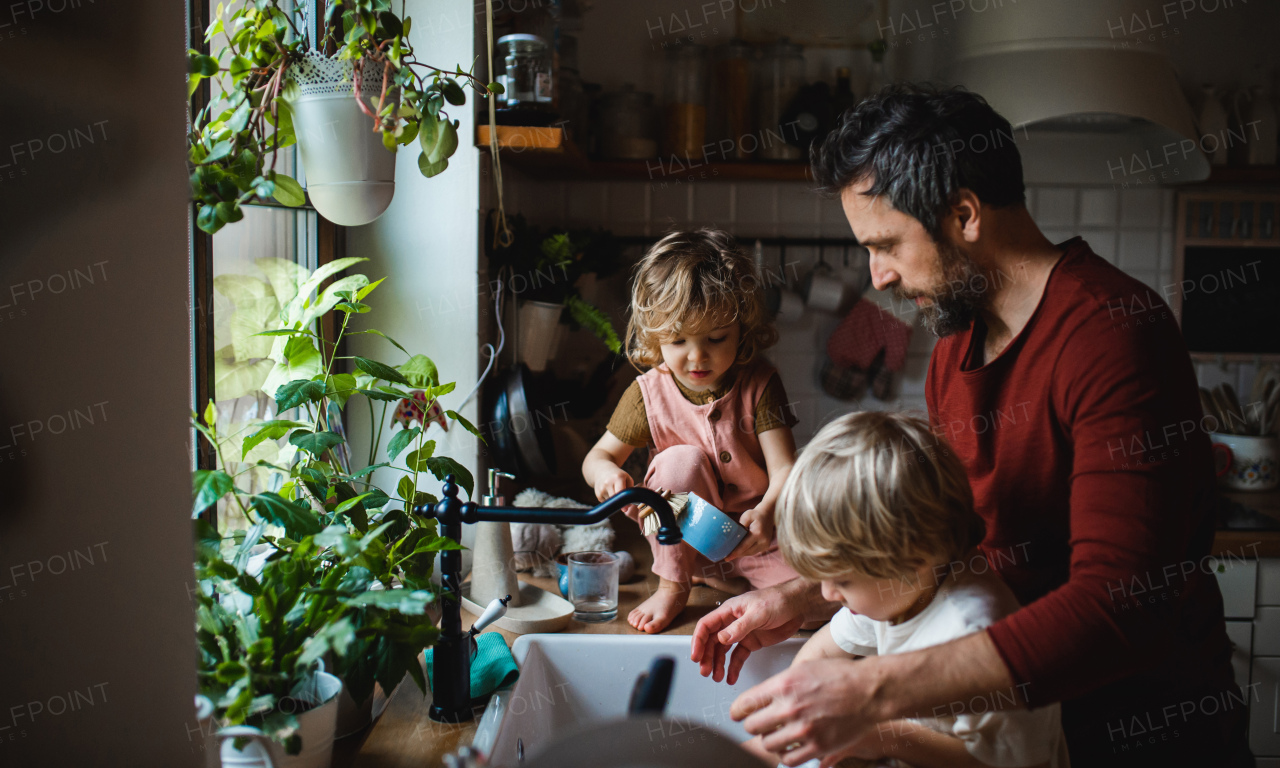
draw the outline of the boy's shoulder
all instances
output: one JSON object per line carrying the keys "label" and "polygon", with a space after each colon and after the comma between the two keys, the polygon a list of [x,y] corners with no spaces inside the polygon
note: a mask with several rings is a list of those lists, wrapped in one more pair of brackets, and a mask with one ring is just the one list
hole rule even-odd
{"label": "boy's shoulder", "polygon": [[953,581],[939,590],[927,612],[929,616],[918,629],[919,643],[912,643],[917,649],[956,639],[982,630],[1017,611],[1020,606],[1012,592],[1002,579],[991,571],[980,573],[967,568],[968,563],[960,561],[958,566],[961,570]]}

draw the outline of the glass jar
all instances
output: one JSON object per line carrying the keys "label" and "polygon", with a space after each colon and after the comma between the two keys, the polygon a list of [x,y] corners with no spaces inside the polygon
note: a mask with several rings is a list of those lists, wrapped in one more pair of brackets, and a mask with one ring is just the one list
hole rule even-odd
{"label": "glass jar", "polygon": [[706,101],[708,48],[691,42],[668,47],[666,55],[665,92],[663,111],[663,154],[686,160],[701,159],[706,138]]}
{"label": "glass jar", "polygon": [[599,155],[606,159],[651,159],[658,155],[658,147],[654,127],[654,98],[652,93],[634,91],[634,85],[628,83],[619,91],[606,94],[599,98],[596,109],[596,144]]}
{"label": "glass jar", "polygon": [[497,51],[504,65],[496,67],[499,73],[497,81],[504,87],[504,93],[499,96],[498,106],[509,108],[539,106],[551,107],[553,100],[552,60],[547,42],[539,36],[528,34],[511,34],[501,37],[497,42]]}
{"label": "glass jar", "polygon": [[783,38],[774,45],[761,63],[759,90],[760,95],[758,115],[760,158],[772,160],[799,160],[802,156],[802,150],[787,143],[788,131],[783,118],[804,81],[805,75],[805,64],[802,47]]}
{"label": "glass jar", "polygon": [[[751,138],[753,122],[751,69],[754,51],[750,45],[740,39],[734,39],[717,49],[713,66],[714,87],[711,92],[710,131],[709,141],[717,144],[716,159],[747,159],[757,143]],[[732,146],[721,144],[723,140],[731,140]]]}

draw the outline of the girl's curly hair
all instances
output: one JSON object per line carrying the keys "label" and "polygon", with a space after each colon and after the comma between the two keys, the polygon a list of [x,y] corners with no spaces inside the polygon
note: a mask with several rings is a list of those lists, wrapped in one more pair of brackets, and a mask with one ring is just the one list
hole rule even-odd
{"label": "girl's curly hair", "polygon": [[627,355],[638,369],[652,368],[661,362],[660,345],[685,333],[703,333],[738,321],[741,330],[736,360],[739,365],[751,362],[760,352],[777,342],[777,332],[768,318],[764,307],[762,279],[753,261],[740,250],[731,236],[718,229],[705,228],[692,231],[678,231],[667,234],[649,250],[636,267],[627,333]]}

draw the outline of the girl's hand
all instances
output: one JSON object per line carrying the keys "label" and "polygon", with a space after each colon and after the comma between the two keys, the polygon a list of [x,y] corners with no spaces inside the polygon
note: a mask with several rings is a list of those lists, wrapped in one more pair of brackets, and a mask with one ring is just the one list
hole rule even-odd
{"label": "girl's hand", "polygon": [[772,505],[761,504],[743,513],[738,522],[748,530],[748,534],[724,560],[729,561],[745,556],[760,554],[768,550],[771,545],[775,535],[774,512]]}
{"label": "girl's hand", "polygon": [[632,477],[620,468],[616,468],[611,472],[600,472],[596,479],[594,490],[598,501],[602,502],[634,484]]}

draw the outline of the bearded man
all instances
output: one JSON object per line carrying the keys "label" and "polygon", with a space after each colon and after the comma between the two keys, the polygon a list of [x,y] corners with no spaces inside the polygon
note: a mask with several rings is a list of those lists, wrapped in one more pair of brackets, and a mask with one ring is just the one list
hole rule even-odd
{"label": "bearded man", "polygon": [[[1096,255],[1080,237],[1055,245],[1041,233],[1026,208],[1021,162],[1011,126],[979,96],[959,89],[892,86],[852,108],[811,157],[814,175],[825,193],[838,195],[855,237],[869,250],[874,287],[915,303],[924,326],[938,335],[926,381],[927,405],[941,449],[956,451],[964,464],[987,531],[979,559],[954,565],[996,569],[1017,596],[1023,608],[986,629],[942,645],[898,655],[802,663],[739,696],[731,714],[791,766],[819,757],[828,766],[879,724],[1008,706],[1036,707],[1060,701],[1071,760],[1076,766],[1252,766],[1245,738],[1246,705],[1255,696],[1234,684],[1221,595],[1211,569],[1202,567],[1214,538],[1214,474],[1192,364],[1172,312],[1144,286]],[[815,584],[799,580],[732,599],[699,621],[690,652],[704,674],[733,683],[749,653],[830,618],[839,606],[824,602]]]}

